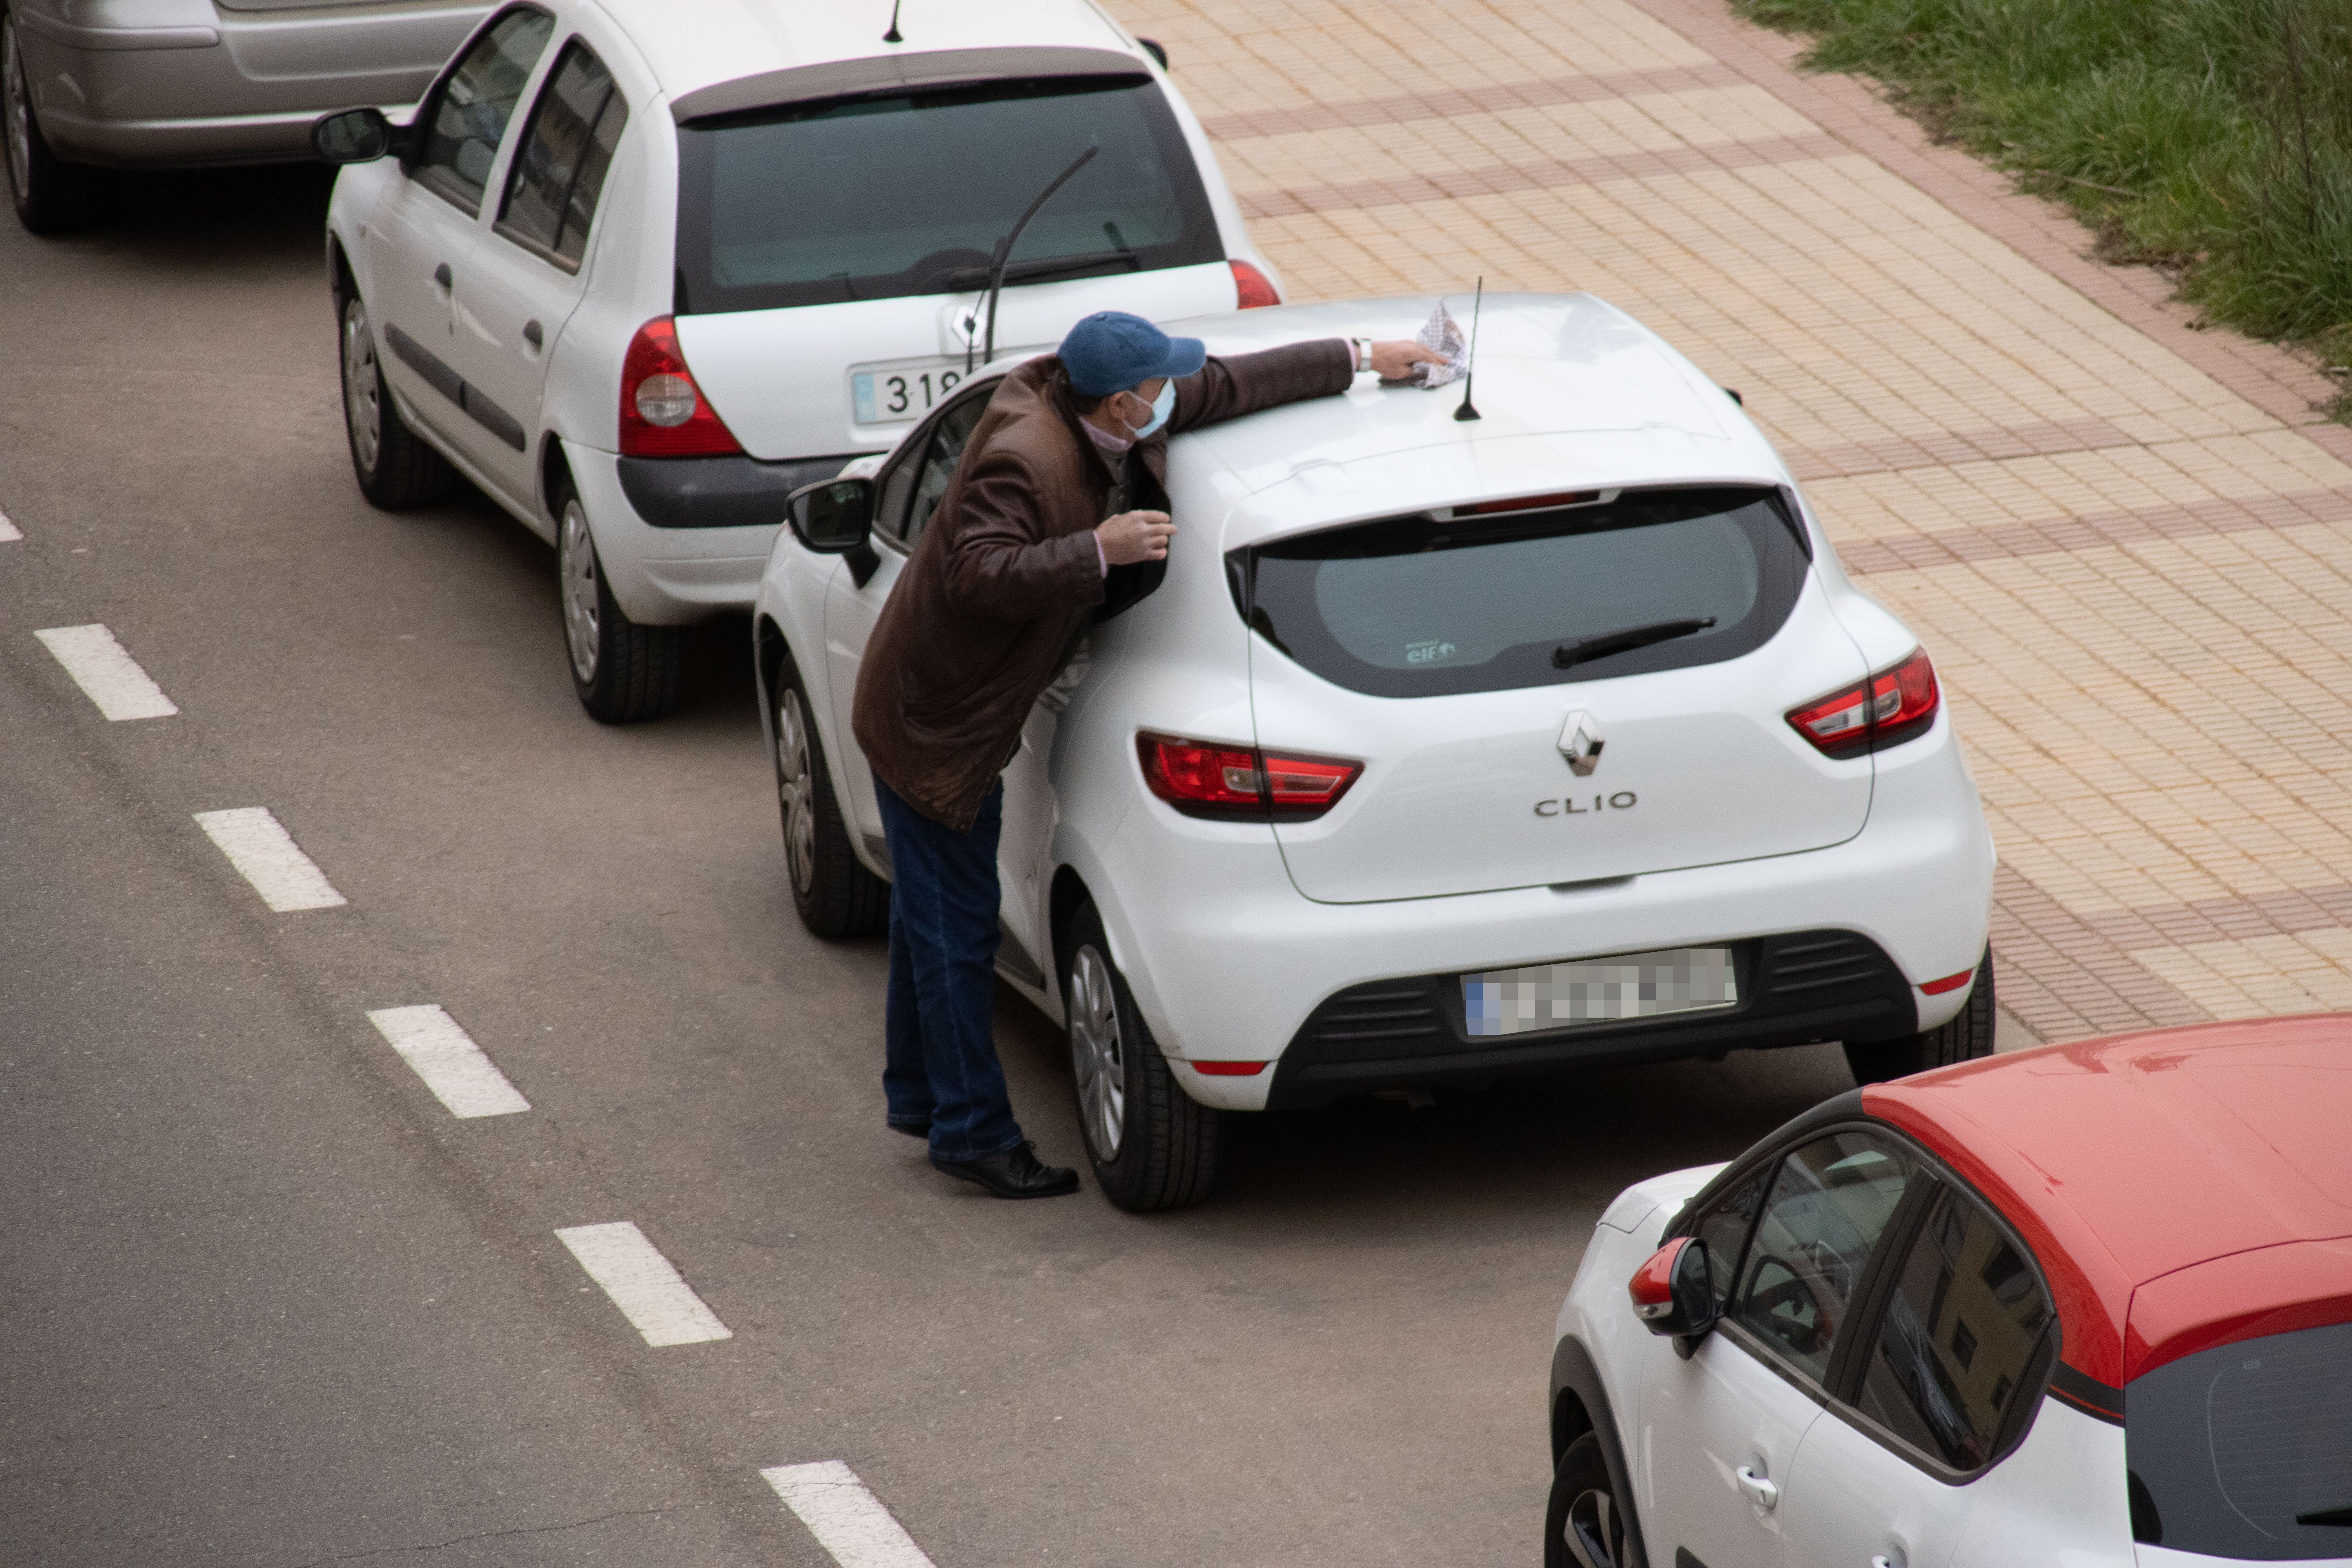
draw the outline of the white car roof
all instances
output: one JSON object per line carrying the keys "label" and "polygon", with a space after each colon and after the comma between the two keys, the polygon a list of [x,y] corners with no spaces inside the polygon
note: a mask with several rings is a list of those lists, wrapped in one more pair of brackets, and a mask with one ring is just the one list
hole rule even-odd
{"label": "white car roof", "polygon": [[[1125,37],[1087,0],[992,0],[983,5],[947,0],[907,0],[899,15],[900,45],[882,42],[892,14],[889,0],[599,0],[642,53],[664,92],[674,100],[724,84],[859,61],[900,60],[919,79],[924,56],[958,51],[1084,48],[1114,52],[1141,61]],[[785,90],[769,102],[818,94]]]}
{"label": "white car roof", "polygon": [[[1498,293],[1481,310],[1472,397],[1481,418],[1458,422],[1461,383],[1433,390],[1379,388],[1365,381],[1345,397],[1313,399],[1185,436],[1171,454],[1178,470],[1223,491],[1235,506],[1226,523],[1224,547],[1304,527],[1494,498],[1639,485],[1724,482],[1780,486],[1791,481],[1775,450],[1730,397],[1647,328],[1594,296]],[[1440,302],[1434,295],[1259,309],[1162,323],[1171,332],[1204,338],[1212,353],[1238,353],[1317,337],[1412,338]],[[1467,293],[1444,297],[1466,332],[1472,301]]]}

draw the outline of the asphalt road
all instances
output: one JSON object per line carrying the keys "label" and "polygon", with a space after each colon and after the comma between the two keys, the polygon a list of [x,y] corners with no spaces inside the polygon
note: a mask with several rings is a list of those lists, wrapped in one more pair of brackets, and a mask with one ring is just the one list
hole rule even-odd
{"label": "asphalt road", "polygon": [[[1120,1215],[1098,1196],[1007,1205],[936,1176],[880,1120],[880,943],[821,944],[793,918],[741,619],[705,629],[682,712],[646,727],[603,729],[577,710],[563,667],[551,552],[480,499],[402,517],[373,511],[349,477],[320,249],[325,183],[301,170],[139,184],[130,216],[87,237],[39,242],[0,222],[0,508],[25,537],[0,544],[0,1556],[8,1564],[825,1564],[834,1561],[761,1479],[767,1466],[844,1460],[936,1564],[1535,1563],[1548,1475],[1543,1403],[1552,1317],[1597,1214],[1632,1179],[1727,1155],[1850,1080],[1834,1047],[1582,1075],[1417,1110],[1374,1102],[1254,1121],[1215,1202],[1156,1219]],[[633,1221],[732,1332],[730,1339],[653,1347],[572,1259],[559,1227]],[[528,1113],[458,1121],[368,1022],[371,1009],[442,1005],[531,1102]],[[273,914],[197,826],[195,812],[269,808],[349,902]],[[1009,995],[998,1024],[1018,1108],[1046,1157],[1083,1166],[1058,1037]],[[175,716],[110,723],[33,633],[102,622],[179,708]]]}

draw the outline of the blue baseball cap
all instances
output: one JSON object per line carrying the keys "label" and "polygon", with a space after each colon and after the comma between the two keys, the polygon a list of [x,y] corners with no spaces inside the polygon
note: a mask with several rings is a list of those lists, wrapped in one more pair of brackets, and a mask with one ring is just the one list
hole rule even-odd
{"label": "blue baseball cap", "polygon": [[1171,337],[1147,320],[1127,312],[1101,311],[1083,319],[1072,328],[1060,345],[1058,356],[1078,395],[1097,398],[1132,388],[1151,378],[1187,376],[1201,370],[1206,360],[1205,345],[1200,339]]}

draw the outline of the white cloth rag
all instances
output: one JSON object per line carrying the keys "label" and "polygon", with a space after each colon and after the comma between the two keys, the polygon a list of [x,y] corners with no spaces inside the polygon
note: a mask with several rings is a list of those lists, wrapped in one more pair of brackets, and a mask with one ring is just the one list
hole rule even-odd
{"label": "white cloth rag", "polygon": [[1427,389],[1443,386],[1466,373],[1468,363],[1468,343],[1464,332],[1441,301],[1422,329],[1416,333],[1415,342],[1445,358],[1444,365],[1424,363],[1417,367],[1418,384]]}

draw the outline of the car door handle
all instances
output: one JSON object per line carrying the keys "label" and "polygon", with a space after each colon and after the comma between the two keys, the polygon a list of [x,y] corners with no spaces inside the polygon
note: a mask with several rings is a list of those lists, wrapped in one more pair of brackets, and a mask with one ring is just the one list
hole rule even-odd
{"label": "car door handle", "polygon": [[446,262],[436,266],[433,274],[435,283],[445,289],[453,288],[454,280],[451,268]]}
{"label": "car door handle", "polygon": [[1737,1482],[1740,1489],[1758,1506],[1769,1510],[1777,1505],[1778,1487],[1770,1479],[1758,1474],[1749,1467],[1742,1465],[1735,1473]]}
{"label": "car door handle", "polygon": [[536,319],[525,322],[521,330],[522,337],[535,348],[543,346],[543,333],[541,325]]}

